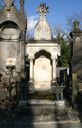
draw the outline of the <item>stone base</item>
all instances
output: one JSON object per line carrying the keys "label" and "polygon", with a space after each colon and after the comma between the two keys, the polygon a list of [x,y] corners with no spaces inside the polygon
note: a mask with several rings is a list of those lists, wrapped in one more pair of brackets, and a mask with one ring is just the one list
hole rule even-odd
{"label": "stone base", "polygon": [[56,109],[59,111],[61,111],[65,109],[65,101],[63,100],[58,100],[60,101],[56,101]]}
{"label": "stone base", "polygon": [[51,86],[56,86],[57,84],[56,80],[52,80],[51,82]]}
{"label": "stone base", "polygon": [[31,79],[28,83],[28,86],[29,90],[33,90],[34,88],[34,83]]}
{"label": "stone base", "polygon": [[55,105],[55,101],[45,100],[29,100],[25,101],[20,101],[18,107],[18,113],[24,112],[23,113],[24,115],[31,116],[36,116],[45,115],[54,114],[54,113],[56,109]]}
{"label": "stone base", "polygon": [[56,87],[57,85],[57,84],[56,80],[50,81],[34,81],[30,80],[28,83],[28,87],[31,92],[31,90],[34,91],[32,90],[44,92],[47,91],[51,91],[53,87]]}
{"label": "stone base", "polygon": [[36,81],[35,80],[34,85],[35,90],[42,91],[46,91],[51,89],[51,82],[49,81]]}

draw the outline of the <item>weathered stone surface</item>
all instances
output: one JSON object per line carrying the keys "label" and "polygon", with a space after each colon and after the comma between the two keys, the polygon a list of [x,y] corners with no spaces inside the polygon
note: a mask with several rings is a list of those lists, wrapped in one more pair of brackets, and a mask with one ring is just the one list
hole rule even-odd
{"label": "weathered stone surface", "polygon": [[76,22],[77,24],[76,25],[76,29],[74,29],[72,33],[73,35],[73,50],[72,63],[72,72],[77,74],[77,80],[78,84],[80,82],[82,82],[82,44],[81,46],[82,42],[82,31],[80,30],[78,22]]}
{"label": "weathered stone surface", "polygon": [[48,7],[45,5],[47,4],[41,3],[39,7],[37,7],[37,12],[40,13],[40,17],[38,22],[36,26],[35,25],[34,38],[36,40],[51,40],[51,29],[47,21],[45,16],[48,11]]}
{"label": "weathered stone surface", "polygon": [[23,39],[21,41],[19,41],[21,36],[22,38],[24,35],[24,34],[26,30],[26,18],[23,12],[21,17],[20,11],[17,10],[14,5],[14,1],[12,0],[6,0],[5,3],[6,6],[0,10],[0,40],[1,38],[0,43],[0,49],[1,47],[0,53],[1,51],[0,56],[1,54],[0,59],[0,70],[1,72],[5,72],[6,68],[6,63],[8,58],[11,58],[12,61],[12,58],[16,60],[16,71],[19,72],[24,66],[24,45],[21,44],[23,44],[23,40],[25,39],[21,38]]}
{"label": "weathered stone surface", "polygon": [[35,28],[34,39],[37,40],[45,39],[46,40],[51,40],[51,30],[49,25],[45,17],[41,16],[38,23],[37,24]]}

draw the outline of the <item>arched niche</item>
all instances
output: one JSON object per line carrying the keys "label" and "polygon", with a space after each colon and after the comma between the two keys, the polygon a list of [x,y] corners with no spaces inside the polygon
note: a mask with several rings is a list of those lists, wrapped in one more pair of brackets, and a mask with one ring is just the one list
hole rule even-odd
{"label": "arched niche", "polygon": [[5,21],[7,22],[2,22],[4,23],[0,24],[0,37],[3,39],[9,39],[13,40],[14,39],[18,39],[20,35],[20,31],[18,25],[15,23],[11,21]]}
{"label": "arched niche", "polygon": [[51,58],[51,54],[48,52],[44,50],[42,50],[36,53],[35,54],[34,69],[34,84],[35,88],[41,90],[45,90],[50,89],[52,77],[52,73]]}
{"label": "arched niche", "polygon": [[[11,21],[4,21],[4,22],[0,24],[0,51],[1,49],[0,54],[1,54],[0,57],[0,61],[1,63],[0,68],[4,71],[6,71],[6,67],[7,63],[10,59],[13,60],[17,60],[16,62],[17,64],[17,61],[21,58],[17,57],[20,55],[20,43],[18,42],[20,37],[20,31],[19,27],[15,22]],[[13,62],[12,60],[11,62]]]}
{"label": "arched niche", "polygon": [[45,50],[41,50],[37,52],[36,52],[34,56],[35,56],[35,59],[39,58],[40,56],[44,56],[49,59],[51,59],[51,54]]}

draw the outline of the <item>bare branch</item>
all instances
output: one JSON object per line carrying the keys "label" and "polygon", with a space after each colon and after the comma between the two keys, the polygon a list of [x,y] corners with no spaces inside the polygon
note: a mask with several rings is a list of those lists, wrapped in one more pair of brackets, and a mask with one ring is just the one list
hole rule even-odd
{"label": "bare branch", "polygon": [[0,0],[0,10],[5,4],[5,0]]}
{"label": "bare branch", "polygon": [[82,27],[81,24],[82,26],[82,11],[80,12],[74,12],[71,16],[67,17],[67,20],[66,20],[69,30],[72,30],[74,21],[79,21],[80,23],[80,27]]}
{"label": "bare branch", "polygon": [[53,33],[53,37],[62,37],[64,32],[63,31],[62,27],[60,26],[62,25],[56,25],[55,27],[54,25],[52,29]]}

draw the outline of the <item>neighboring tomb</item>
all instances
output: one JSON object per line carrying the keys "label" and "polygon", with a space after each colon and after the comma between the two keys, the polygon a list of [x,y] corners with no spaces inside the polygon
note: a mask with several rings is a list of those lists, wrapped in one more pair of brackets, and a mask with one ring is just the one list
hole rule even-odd
{"label": "neighboring tomb", "polygon": [[[16,93],[16,88],[14,87],[19,86],[20,89],[20,86],[17,84],[19,80],[19,73],[21,77],[20,79],[22,79],[25,73],[25,40],[27,25],[27,19],[24,12],[24,0],[20,0],[20,8],[19,10],[15,7],[14,2],[14,0],[5,0],[5,5],[0,10],[0,73],[4,74],[3,75],[3,81],[1,81],[3,85],[8,90],[6,91],[10,94],[10,98],[11,96],[13,91],[9,88],[14,88],[14,89]],[[19,95],[18,93],[17,96]],[[20,95],[19,97],[21,97]],[[4,93],[3,94],[4,96]]]}
{"label": "neighboring tomb", "polygon": [[81,93],[82,91],[82,30],[81,30],[79,25],[79,21],[74,21],[74,27],[72,32],[71,35],[73,39],[72,43],[73,41],[72,48],[72,55],[71,59],[72,69],[72,90],[73,94],[72,92],[73,96],[72,94],[72,100],[75,101],[76,97],[80,91]]}
{"label": "neighboring tomb", "polygon": [[0,50],[1,48],[0,53],[0,69],[2,73],[6,72],[6,63],[8,67],[8,60],[10,60],[10,65],[12,65],[13,60],[17,60],[15,62],[15,67],[17,72],[21,72],[22,69],[24,73],[24,64],[25,66],[24,59],[24,47],[23,43],[25,39],[24,40],[25,35],[27,22],[26,21],[26,17],[24,13],[24,10],[22,6],[24,6],[24,2],[20,0],[20,11],[18,11],[14,5],[14,0],[5,0],[5,5],[0,11]]}

